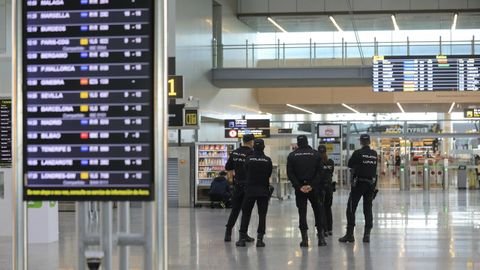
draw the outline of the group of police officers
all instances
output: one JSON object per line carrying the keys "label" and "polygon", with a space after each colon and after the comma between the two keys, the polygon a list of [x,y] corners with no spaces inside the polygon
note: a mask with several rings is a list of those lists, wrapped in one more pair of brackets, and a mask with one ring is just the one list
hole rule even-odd
{"label": "group of police officers", "polygon": [[[227,223],[224,241],[230,242],[232,237],[232,230],[241,211],[242,213],[240,233],[236,246],[242,247],[246,246],[246,242],[252,242],[256,240],[247,234],[252,211],[256,202],[259,216],[256,247],[265,247],[264,238],[269,200],[273,191],[269,181],[272,171],[272,160],[264,154],[265,145],[263,139],[254,139],[253,135],[247,134],[242,137],[243,145],[231,153],[225,167],[233,179],[234,190],[231,203],[232,209]],[[302,238],[299,246],[304,247],[309,246],[307,216],[307,205],[309,201],[313,210],[318,239],[318,246],[326,246],[325,236],[332,236],[332,215],[331,206],[336,183],[332,181],[334,169],[334,162],[327,157],[325,145],[320,145],[317,151],[308,145],[308,138],[304,135],[299,135],[297,139],[297,148],[289,154],[287,161],[287,175],[295,191],[296,203],[299,216],[299,227]],[[370,232],[373,226],[372,202],[376,195],[377,171],[377,153],[370,148],[370,138],[368,134],[361,134],[360,141],[362,148],[354,152],[348,162],[352,174],[351,181],[351,190],[346,210],[347,222],[347,230],[345,236],[338,238],[340,242],[354,242],[355,213],[360,199],[363,197],[363,208],[365,219],[365,226],[363,242],[370,243]]]}

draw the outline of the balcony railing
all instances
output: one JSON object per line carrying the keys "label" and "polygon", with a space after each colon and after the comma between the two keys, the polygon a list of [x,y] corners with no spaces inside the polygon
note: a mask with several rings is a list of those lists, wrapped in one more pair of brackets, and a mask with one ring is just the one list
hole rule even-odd
{"label": "balcony railing", "polygon": [[330,66],[344,66],[348,65],[363,66],[370,66],[372,63],[372,57],[376,55],[390,56],[397,55],[413,56],[418,55],[473,55],[480,52],[480,42],[473,37],[471,40],[448,41],[437,40],[435,41],[408,41],[410,40],[395,42],[364,42],[360,43],[343,41],[339,43],[319,43],[311,41],[308,43],[287,43],[279,40],[274,44],[260,44],[250,43],[247,39],[245,44],[235,44],[231,45],[223,44],[217,44],[214,39],[212,46],[213,50],[213,68],[276,68],[307,67]]}

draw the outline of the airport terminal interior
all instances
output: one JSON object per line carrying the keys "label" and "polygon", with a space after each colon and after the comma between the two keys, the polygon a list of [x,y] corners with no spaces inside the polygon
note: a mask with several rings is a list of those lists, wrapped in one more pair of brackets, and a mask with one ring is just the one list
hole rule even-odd
{"label": "airport terminal interior", "polygon": [[[0,0],[0,217],[0,270],[103,269],[400,269],[480,269],[480,56],[480,0],[471,0],[85,0]],[[241,175],[225,165],[235,149],[249,144],[242,139],[254,135],[256,151],[261,137],[272,166],[264,248],[249,242],[239,247],[241,212],[232,230],[232,241],[224,241],[226,225],[236,197],[219,199],[212,196],[214,180],[225,170],[230,184]],[[295,190],[287,166],[289,154],[299,147],[301,134],[314,150],[322,145],[335,167],[330,179],[337,184],[332,203],[332,233],[325,236],[326,246],[317,245],[314,214],[309,204],[307,212],[309,246],[299,245],[302,240]],[[348,226],[346,212],[352,185],[359,179],[347,164],[354,151],[361,148],[367,133],[371,150],[376,150],[376,196],[373,200],[373,225],[369,242],[362,241],[366,223],[362,200],[357,208],[353,243],[339,242]],[[255,205],[247,234],[256,238],[260,210]]]}

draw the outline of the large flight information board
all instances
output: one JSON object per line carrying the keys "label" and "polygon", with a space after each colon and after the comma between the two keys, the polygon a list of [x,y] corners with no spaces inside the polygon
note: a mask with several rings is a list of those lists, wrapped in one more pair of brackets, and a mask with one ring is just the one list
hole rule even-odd
{"label": "large flight information board", "polygon": [[24,173],[24,200],[152,200],[154,196],[153,151],[153,30],[153,0],[122,1],[118,0],[25,0],[23,6],[23,47]]}
{"label": "large flight information board", "polygon": [[376,92],[391,92],[432,91],[478,91],[480,87],[480,58],[474,55],[466,56],[447,56],[441,55],[439,56],[375,56],[373,59],[373,90]]}

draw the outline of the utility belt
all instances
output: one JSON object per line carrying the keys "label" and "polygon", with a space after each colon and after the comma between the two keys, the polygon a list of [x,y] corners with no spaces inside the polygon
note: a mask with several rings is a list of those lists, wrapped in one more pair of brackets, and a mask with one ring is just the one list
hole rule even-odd
{"label": "utility belt", "polygon": [[353,180],[354,180],[354,186],[357,183],[362,182],[367,183],[373,186],[375,183],[375,179],[373,178],[356,177],[355,177]]}

